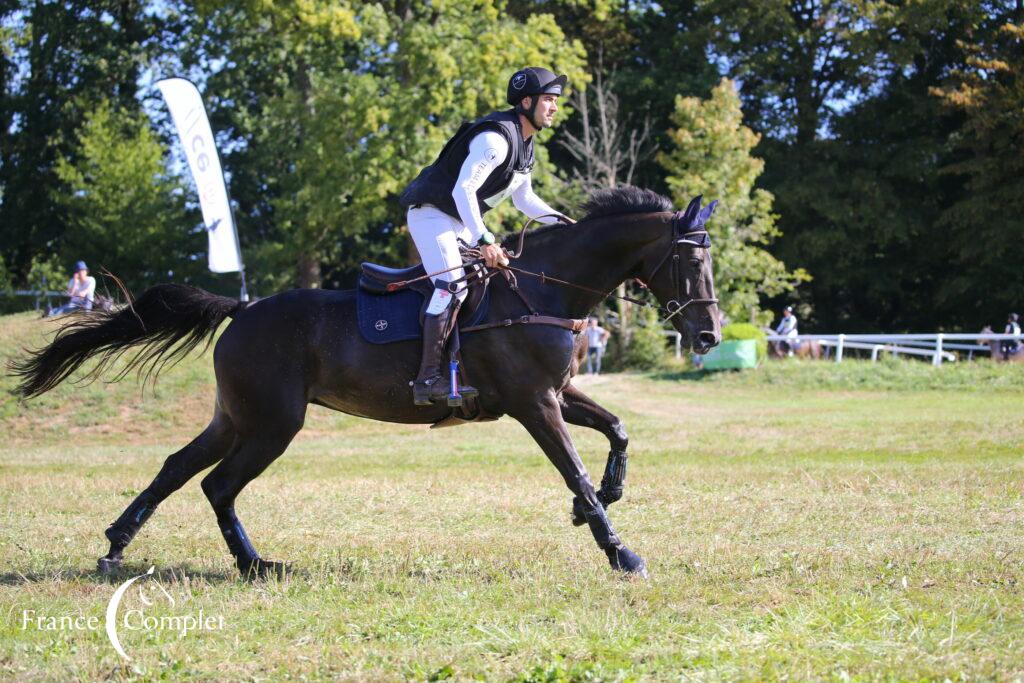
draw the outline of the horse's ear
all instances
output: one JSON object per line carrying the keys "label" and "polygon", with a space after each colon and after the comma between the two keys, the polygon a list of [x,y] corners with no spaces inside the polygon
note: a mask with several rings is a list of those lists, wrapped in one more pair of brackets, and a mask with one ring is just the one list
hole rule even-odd
{"label": "horse's ear", "polygon": [[692,199],[683,213],[681,223],[688,228],[693,225],[699,213],[702,199],[702,195],[698,195]]}
{"label": "horse's ear", "polygon": [[694,225],[703,227],[711,217],[715,211],[719,203],[719,200],[715,200],[701,210]]}

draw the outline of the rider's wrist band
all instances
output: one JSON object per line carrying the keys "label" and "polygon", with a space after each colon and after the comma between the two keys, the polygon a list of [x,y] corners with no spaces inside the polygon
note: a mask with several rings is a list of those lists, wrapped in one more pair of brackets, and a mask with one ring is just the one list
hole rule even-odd
{"label": "rider's wrist band", "polygon": [[480,237],[477,243],[477,246],[491,245],[495,243],[495,236],[489,231],[485,230]]}

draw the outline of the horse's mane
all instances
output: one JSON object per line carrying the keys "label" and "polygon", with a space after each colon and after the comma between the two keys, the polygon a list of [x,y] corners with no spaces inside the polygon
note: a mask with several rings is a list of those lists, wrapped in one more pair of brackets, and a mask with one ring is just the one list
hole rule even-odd
{"label": "horse's mane", "polygon": [[616,188],[598,190],[592,193],[582,207],[585,212],[584,221],[612,215],[638,213],[672,212],[673,208],[671,200],[652,191],[629,185],[625,185]]}
{"label": "horse's mane", "polygon": [[[641,213],[672,212],[674,208],[671,200],[650,190],[629,185],[624,185],[610,189],[602,189],[592,192],[580,208],[585,213],[580,222],[615,215]],[[554,223],[528,231],[527,236],[532,237],[565,227],[564,223]],[[515,237],[515,233],[509,237]]]}

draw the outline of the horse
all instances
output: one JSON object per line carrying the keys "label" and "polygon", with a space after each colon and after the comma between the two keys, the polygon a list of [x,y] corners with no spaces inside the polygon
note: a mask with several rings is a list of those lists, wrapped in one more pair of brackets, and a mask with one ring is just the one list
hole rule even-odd
{"label": "horse", "polygon": [[[209,345],[224,320],[231,319],[213,348],[217,398],[210,423],[190,443],[168,457],[153,480],[105,531],[110,549],[97,563],[101,574],[119,569],[127,546],[160,503],[202,470],[213,467],[200,483],[242,577],[284,576],[287,563],[266,560],[258,553],[234,511],[236,496],[282,454],[302,427],[309,403],[377,421],[434,425],[453,414],[448,405],[414,406],[409,385],[421,359],[419,340],[376,345],[363,340],[357,328],[357,292],[312,289],[291,290],[248,304],[181,284],[157,284],[120,310],[75,317],[59,330],[50,344],[10,364],[11,372],[21,380],[15,391],[25,399],[40,395],[67,378],[91,356],[100,360],[86,378],[98,377],[112,360],[135,348],[118,379],[135,369],[144,381],[202,344]],[[721,341],[706,223],[718,202],[702,208],[699,196],[682,212],[674,212],[671,201],[645,189],[626,187],[594,193],[583,206],[586,216],[574,225],[553,224],[526,232],[527,249],[513,262],[520,272],[542,274],[539,278],[519,277],[517,288],[499,276],[491,281],[486,329],[461,336],[461,356],[477,390],[480,409],[493,417],[507,415],[521,423],[551,461],[576,499],[575,506],[615,572],[647,578],[646,562],[624,544],[610,523],[606,508],[621,497],[626,473],[628,436],[622,421],[571,385],[575,353],[586,315],[624,281],[638,278],[667,310],[672,324],[695,353],[705,353]],[[596,429],[608,438],[611,449],[600,491],[594,487],[568,432],[567,423]],[[555,275],[571,287],[554,284]]]}
{"label": "horse", "polygon": [[[1024,362],[1024,345],[1018,344],[1018,348],[1016,352],[1008,355],[1003,353],[1001,346],[1003,342],[996,340],[990,340],[987,342],[990,349],[990,355],[991,359],[997,362],[1006,362],[1015,363]],[[981,331],[981,334],[993,334],[992,328],[986,325]]]}
{"label": "horse", "polygon": [[[820,359],[822,355],[822,351],[820,343],[816,340],[810,339],[803,339],[796,337],[794,341],[800,340],[799,346],[791,346],[794,356],[800,358]],[[770,357],[778,359],[782,359],[788,357],[788,351],[782,348],[783,341],[773,341],[768,344]],[[773,330],[768,332],[774,334]],[[786,342],[788,345],[792,342]]]}

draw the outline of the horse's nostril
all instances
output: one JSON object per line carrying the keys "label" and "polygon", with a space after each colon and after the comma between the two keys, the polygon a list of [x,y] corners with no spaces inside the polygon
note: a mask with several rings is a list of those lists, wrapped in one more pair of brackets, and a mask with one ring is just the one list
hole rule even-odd
{"label": "horse's nostril", "polygon": [[718,336],[713,332],[707,331],[703,331],[698,334],[698,339],[703,343],[709,346],[713,346],[717,345],[719,341]]}

